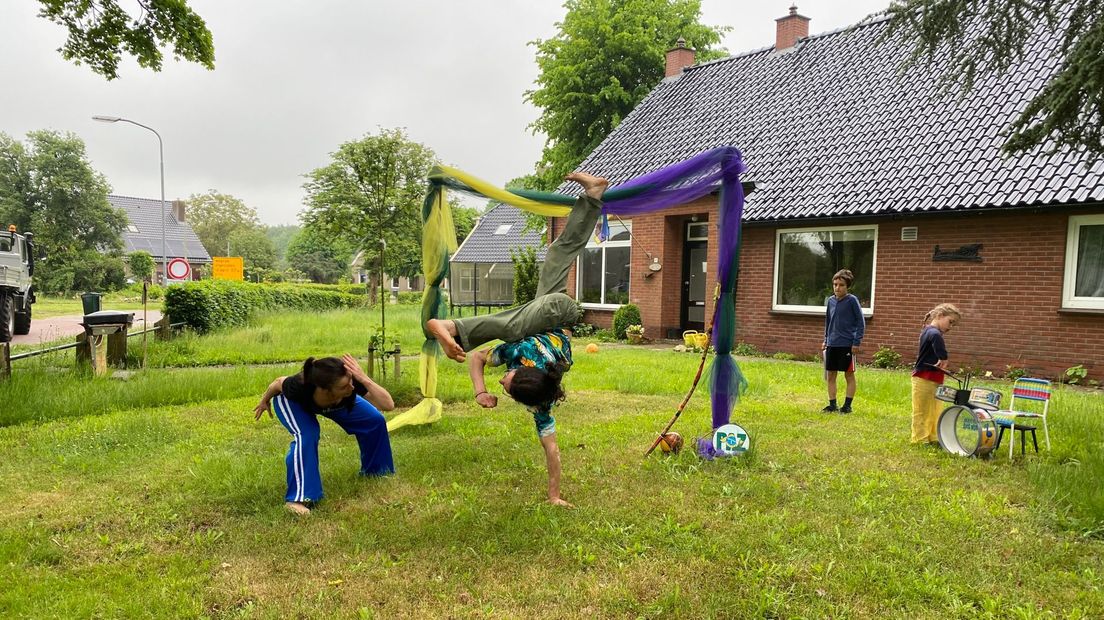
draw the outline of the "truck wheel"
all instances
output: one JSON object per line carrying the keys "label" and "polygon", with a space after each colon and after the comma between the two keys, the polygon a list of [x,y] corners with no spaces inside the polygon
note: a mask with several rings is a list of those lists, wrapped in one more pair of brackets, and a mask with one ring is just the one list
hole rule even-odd
{"label": "truck wheel", "polygon": [[25,335],[29,333],[31,327],[32,311],[31,306],[28,305],[25,311],[17,312],[14,313],[14,324],[13,329],[14,335]]}
{"label": "truck wheel", "polygon": [[8,292],[0,292],[0,342],[10,342],[12,338],[14,329],[14,302],[13,295]]}

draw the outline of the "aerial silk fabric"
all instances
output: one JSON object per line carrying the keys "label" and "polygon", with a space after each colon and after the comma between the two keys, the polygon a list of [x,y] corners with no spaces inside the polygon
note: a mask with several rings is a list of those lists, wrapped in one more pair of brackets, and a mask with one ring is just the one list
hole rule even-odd
{"label": "aerial silk fabric", "polygon": [[[748,385],[732,355],[735,333],[735,296],[741,241],[740,236],[744,197],[740,177],[746,170],[740,153],[735,147],[720,147],[633,179],[606,191],[603,197],[602,239],[608,236],[607,216],[633,217],[657,212],[685,204],[719,191],[719,243],[712,340],[716,355],[709,370],[709,381],[713,428],[727,424],[740,393]],[[423,206],[423,273],[426,279],[421,318],[426,339],[422,346],[419,367],[419,385],[424,399],[412,409],[393,419],[388,425],[389,431],[407,424],[419,424],[440,420],[443,405],[436,397],[437,379],[437,360],[442,348],[423,325],[430,319],[447,317],[447,306],[441,286],[449,271],[449,258],[457,249],[455,229],[445,191],[450,190],[499,201],[542,216],[565,217],[577,197],[558,193],[500,188],[459,170],[445,166],[436,166],[429,175],[429,187]]]}

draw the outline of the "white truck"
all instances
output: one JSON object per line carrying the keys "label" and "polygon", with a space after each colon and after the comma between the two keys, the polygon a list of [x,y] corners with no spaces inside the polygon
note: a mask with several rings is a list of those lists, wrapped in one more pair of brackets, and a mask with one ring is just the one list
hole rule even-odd
{"label": "white truck", "polygon": [[8,232],[0,232],[0,342],[9,342],[14,335],[23,335],[29,332],[31,323],[32,305],[35,301],[32,279],[35,263],[35,248],[32,233],[17,234],[15,226],[9,226]]}

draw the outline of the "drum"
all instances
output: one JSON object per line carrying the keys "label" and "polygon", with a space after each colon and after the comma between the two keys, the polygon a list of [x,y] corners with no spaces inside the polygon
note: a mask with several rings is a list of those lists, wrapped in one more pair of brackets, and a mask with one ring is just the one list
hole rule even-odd
{"label": "drum", "polygon": [[983,388],[972,388],[969,393],[968,403],[970,407],[983,409],[987,411],[998,411],[1002,395],[999,391]]}
{"label": "drum", "polygon": [[995,447],[998,431],[996,424],[991,414],[986,409],[973,409],[963,406],[952,406],[943,411],[939,419],[937,428],[939,444],[949,453],[970,457],[983,457],[989,455]]}
{"label": "drum", "polygon": [[958,391],[954,388],[946,385],[940,385],[936,387],[935,398],[939,400],[952,403],[956,403],[956,395]]}

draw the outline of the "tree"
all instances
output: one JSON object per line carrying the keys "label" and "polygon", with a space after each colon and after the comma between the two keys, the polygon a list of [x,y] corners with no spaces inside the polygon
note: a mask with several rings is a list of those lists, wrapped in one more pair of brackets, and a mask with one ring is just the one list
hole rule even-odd
{"label": "tree", "polygon": [[514,266],[513,287],[513,300],[515,307],[534,300],[539,282],[541,264],[537,261],[536,250],[531,247],[520,247],[511,251],[511,260]]}
{"label": "tree", "polygon": [[335,239],[315,226],[303,226],[299,233],[288,244],[286,259],[288,267],[304,274],[313,282],[322,283],[335,283],[348,273],[350,259],[352,253],[347,243]]}
{"label": "tree", "polygon": [[291,224],[289,225],[266,226],[265,231],[272,242],[276,250],[278,261],[282,262],[286,260],[288,246],[290,242],[302,229],[300,225]]}
{"label": "tree", "polygon": [[20,229],[35,232],[37,244],[49,255],[49,261],[35,272],[36,285],[45,293],[109,287],[122,283],[123,263],[121,258],[122,232],[127,223],[126,213],[112,207],[106,198],[110,189],[103,175],[93,170],[87,159],[83,141],[73,134],[50,131],[36,131],[28,133],[26,145],[0,133],[0,216]]}
{"label": "tree", "polygon": [[727,29],[700,25],[700,0],[567,0],[564,5],[567,11],[555,38],[531,42],[537,49],[538,87],[525,93],[525,99],[542,109],[541,115],[530,127],[548,136],[536,177],[540,189],[552,189],[561,183],[563,176],[575,168],[664,77],[665,53],[680,37],[697,50],[697,58],[707,60],[723,56],[723,50],[713,48]]}
{"label": "tree", "polygon": [[[359,140],[343,143],[332,155],[332,163],[308,173],[305,185],[308,207],[300,216],[304,227],[318,227],[318,232],[336,240],[343,240],[351,247],[365,250],[378,266],[381,250],[385,257],[384,271],[393,276],[413,276],[420,272],[421,210],[426,191],[426,178],[436,158],[433,151],[421,144],[410,141],[401,129],[381,129],[378,135],[367,135]],[[380,241],[386,242],[385,251]]]}
{"label": "tree", "polygon": [[275,247],[263,229],[259,227],[238,229],[232,232],[229,240],[230,248],[234,256],[242,256],[244,269],[254,271],[275,269],[277,265],[277,259]]}
{"label": "tree", "polygon": [[474,227],[481,213],[477,209],[450,202],[454,225],[457,237],[457,243],[461,244]]}
{"label": "tree", "polygon": [[1062,61],[1058,72],[1051,76],[1022,112],[1005,130],[1006,141],[1002,150],[1010,154],[1024,153],[1044,144],[1049,153],[1063,147],[1087,149],[1095,155],[1104,156],[1104,3],[1100,0],[1024,0],[1013,2],[1002,0],[895,0],[888,10],[890,18],[884,40],[897,37],[914,46],[908,64],[933,60],[945,54],[951,59],[943,81],[945,86],[965,91],[972,88],[979,74],[990,71],[999,73],[1039,51],[1028,46],[1041,27],[1060,33]]}
{"label": "tree", "polygon": [[156,264],[150,253],[139,250],[129,254],[126,260],[132,276],[140,281],[150,281],[156,269]]}
{"label": "tree", "polygon": [[111,80],[118,77],[118,66],[124,53],[134,56],[140,66],[158,71],[162,68],[163,55],[160,47],[172,45],[174,58],[195,62],[209,69],[214,69],[214,51],[213,38],[203,19],[188,7],[187,0],[137,0],[140,15],[133,17],[120,7],[117,0],[38,0],[42,6],[39,15],[68,29],[68,36],[64,45],[58,50],[66,60],[73,60],[77,65],[86,64],[95,72]]}
{"label": "tree", "polygon": [[228,244],[235,233],[244,231],[257,230],[261,228],[256,211],[248,206],[241,200],[231,195],[219,193],[213,189],[204,194],[193,194],[188,200],[188,220],[206,250],[213,256],[224,256],[228,251]]}

